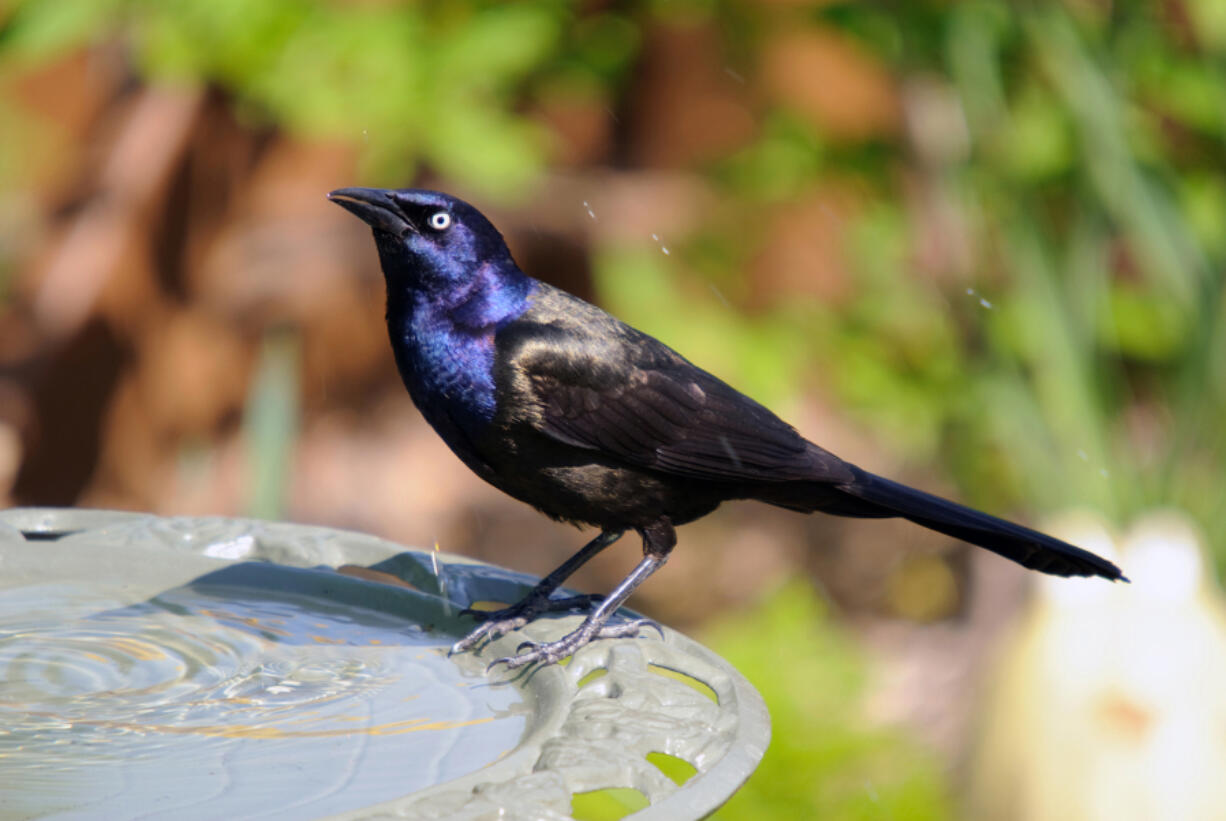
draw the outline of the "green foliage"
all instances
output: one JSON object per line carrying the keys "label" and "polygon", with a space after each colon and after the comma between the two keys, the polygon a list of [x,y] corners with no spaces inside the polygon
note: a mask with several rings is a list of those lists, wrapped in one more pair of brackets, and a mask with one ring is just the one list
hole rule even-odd
{"label": "green foliage", "polygon": [[213,82],[231,93],[248,118],[308,135],[342,138],[362,147],[366,173],[373,178],[408,178],[419,163],[489,194],[508,196],[540,174],[548,145],[542,128],[517,111],[540,75],[563,76],[599,84],[616,84],[637,50],[637,32],[627,19],[613,12],[589,15],[576,27],[568,3],[558,0],[503,4],[470,0],[414,4],[345,4],[310,0],[26,0],[0,34],[0,55],[22,63],[42,59],[85,41],[123,34],[145,74],[167,82]]}
{"label": "green foliage", "polygon": [[744,787],[712,817],[721,821],[744,819],[894,819],[898,821],[927,821],[952,817],[952,808],[936,757],[923,751],[900,731],[872,727],[862,716],[861,703],[867,669],[852,640],[832,624],[823,604],[806,584],[792,583],[765,600],[758,608],[710,627],[702,639],[750,679],[772,709],[772,740],[761,765]]}
{"label": "green foliage", "polygon": [[763,125],[763,136],[747,148],[734,154],[718,166],[715,173],[719,179],[740,195],[755,200],[781,200],[801,194],[822,169],[822,141],[813,128],[786,113],[775,112],[768,115]]}
{"label": "green foliage", "polygon": [[634,325],[681,350],[696,364],[734,383],[759,400],[777,405],[793,396],[790,381],[803,365],[807,347],[803,329],[798,322],[779,322],[774,314],[757,321],[746,317],[729,304],[715,285],[682,279],[672,261],[672,254],[665,255],[659,246],[650,245],[639,248],[620,247],[600,250],[595,259],[595,276],[602,303],[615,314],[628,318]]}
{"label": "green foliage", "polygon": [[653,752],[646,755],[647,760],[663,772],[670,780],[679,785],[683,785],[698,772],[693,765],[681,758],[665,753]]}
{"label": "green foliage", "polygon": [[[808,315],[807,352],[826,366],[821,383],[872,429],[923,462],[942,458],[973,499],[998,506],[1010,496],[1045,509],[1088,503],[1124,521],[1152,504],[1172,504],[1192,511],[1211,533],[1226,533],[1226,506],[1197,488],[1226,481],[1226,238],[1226,42],[1220,3],[1187,3],[1196,25],[1184,27],[1145,4],[1096,5],[974,1],[954,4],[826,4],[800,23],[836,28],[888,64],[913,114],[925,101],[912,95],[916,77],[955,103],[942,115],[947,131],[965,129],[967,144],[925,148],[911,132],[833,148],[819,132],[800,140],[769,113],[758,141],[715,171],[726,197],[751,202],[766,196],[793,197],[833,177],[854,185],[862,201],[843,232],[856,286],[849,301]],[[935,228],[923,218],[935,204],[955,217],[938,223],[960,231],[947,240],[968,248],[969,269],[916,270],[915,241]],[[1217,538],[1214,551],[1226,557],[1226,540]]]}
{"label": "green foliage", "polygon": [[646,796],[638,790],[630,788],[610,788],[575,794],[572,798],[571,816],[577,821],[616,821],[649,806]]}

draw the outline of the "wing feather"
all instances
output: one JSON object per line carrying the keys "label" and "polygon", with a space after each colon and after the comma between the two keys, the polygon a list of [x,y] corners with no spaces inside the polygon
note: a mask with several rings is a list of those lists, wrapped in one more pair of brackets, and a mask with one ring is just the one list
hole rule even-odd
{"label": "wing feather", "polygon": [[782,482],[796,480],[842,482],[852,476],[843,461],[804,439],[790,426],[761,405],[691,363],[656,340],[619,323],[620,344],[610,344],[608,334],[588,341],[581,328],[554,325],[519,326],[511,368],[521,375],[537,412],[530,421],[539,431],[569,445],[589,449],[633,465],[673,474],[716,481]]}

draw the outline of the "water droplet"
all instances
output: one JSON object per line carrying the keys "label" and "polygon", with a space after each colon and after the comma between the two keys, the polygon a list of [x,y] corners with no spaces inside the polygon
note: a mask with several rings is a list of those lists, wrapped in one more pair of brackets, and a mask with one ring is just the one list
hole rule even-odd
{"label": "water droplet", "polygon": [[451,602],[448,595],[447,588],[447,581],[445,575],[440,572],[438,558],[440,547],[437,538],[434,542],[432,556],[433,571],[439,583],[439,589],[440,595],[443,601],[444,612],[447,617],[451,617]]}
{"label": "water droplet", "polygon": [[234,539],[217,542],[210,545],[204,549],[204,555],[216,558],[235,560],[241,559],[255,549],[256,545],[254,537],[250,535],[243,535]]}

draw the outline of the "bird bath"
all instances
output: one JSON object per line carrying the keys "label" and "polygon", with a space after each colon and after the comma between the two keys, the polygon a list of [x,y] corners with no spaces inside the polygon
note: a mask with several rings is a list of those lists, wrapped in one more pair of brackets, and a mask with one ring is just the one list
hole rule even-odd
{"label": "bird bath", "polygon": [[[396,816],[414,818],[450,818],[568,816],[576,793],[622,788],[638,790],[650,805],[635,818],[697,818],[726,800],[757,766],[769,737],[768,719],[758,694],[722,660],[680,634],[594,643],[563,665],[516,674],[483,672],[491,659],[513,652],[525,632],[504,637],[475,654],[447,655],[447,648],[473,625],[457,611],[472,601],[514,601],[534,579],[453,556],[412,551],[376,538],[324,528],[217,518],[176,518],[77,510],[18,509],[0,512],[0,784],[0,815],[7,817],[291,818]],[[577,625],[578,616],[541,620],[525,630],[535,640],[554,639]],[[695,772],[680,788],[654,763],[651,754],[682,758]]]}

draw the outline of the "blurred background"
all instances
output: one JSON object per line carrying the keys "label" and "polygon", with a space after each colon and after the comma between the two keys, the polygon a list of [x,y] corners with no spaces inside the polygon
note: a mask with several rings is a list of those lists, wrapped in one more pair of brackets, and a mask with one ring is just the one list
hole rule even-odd
{"label": "blurred background", "polygon": [[[770,702],[776,736],[760,771],[717,818],[1226,818],[1226,637],[1215,579],[1226,558],[1226,4],[1216,0],[926,0],[904,3],[713,0],[410,2],[384,0],[0,0],[0,503],[96,506],[179,514],[251,515],[351,528],[543,574],[587,539],[484,486],[449,453],[412,407],[393,366],[382,318],[384,285],[367,228],[323,197],[342,185],[435,187],[468,198],[495,220],[526,271],[606,307],[767,404],[817,442],[869,469],[1059,533],[1119,559],[1135,584],[1045,580],[907,523],[848,521],[735,504],[683,529],[670,566],[634,597],[633,607],[704,640],[739,666]],[[573,579],[579,589],[606,590],[634,564],[639,549],[628,541]],[[576,807],[580,818],[618,818],[634,805],[628,804]]]}

